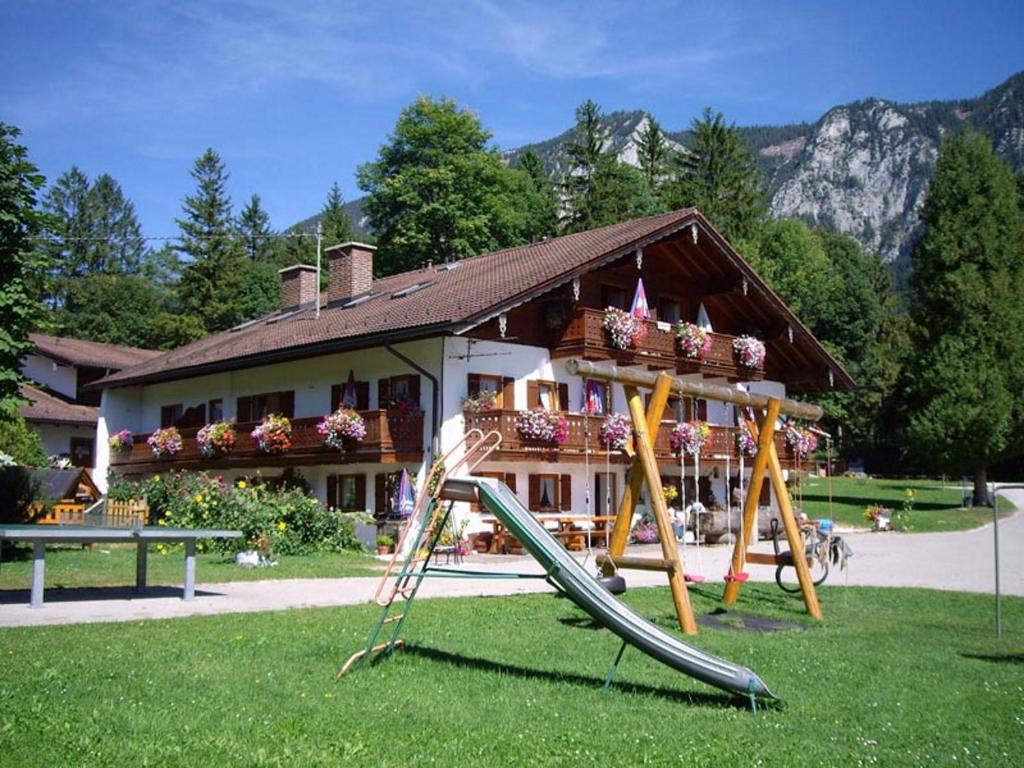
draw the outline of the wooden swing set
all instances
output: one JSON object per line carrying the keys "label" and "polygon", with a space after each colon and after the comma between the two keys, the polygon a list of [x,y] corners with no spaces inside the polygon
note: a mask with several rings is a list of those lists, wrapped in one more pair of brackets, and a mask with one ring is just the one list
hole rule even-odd
{"label": "wooden swing set", "polygon": [[[628,479],[607,544],[607,554],[596,558],[604,576],[611,576],[621,569],[662,571],[667,574],[680,627],[685,634],[696,635],[697,627],[687,589],[683,565],[669,516],[654,447],[670,395],[708,399],[740,406],[747,413],[761,411],[764,416],[760,424],[748,415],[743,420],[757,444],[749,485],[745,494],[739,534],[735,541],[729,572],[725,576],[724,602],[731,605],[738,600],[741,586],[748,578],[746,564],[779,566],[782,556],[748,551],[749,542],[755,537],[758,501],[767,473],[779,505],[779,514],[792,553],[803,553],[805,549],[799,525],[795,517],[774,441],[776,423],[780,415],[816,422],[824,415],[821,407],[797,401],[754,394],[726,386],[686,380],[668,374],[624,369],[611,364],[572,359],[566,364],[570,373],[588,379],[623,384],[634,432],[633,444],[623,450],[632,458]],[[625,552],[633,518],[645,483],[662,547],[662,558],[626,556]],[[817,620],[823,618],[806,557],[794,557],[791,563],[795,568],[807,612]],[[645,411],[640,388],[653,390]]]}

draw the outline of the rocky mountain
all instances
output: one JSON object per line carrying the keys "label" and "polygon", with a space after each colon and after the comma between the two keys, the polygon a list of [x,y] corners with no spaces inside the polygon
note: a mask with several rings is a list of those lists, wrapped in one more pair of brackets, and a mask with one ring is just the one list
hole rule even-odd
{"label": "rocky mountain", "polygon": [[[765,175],[770,212],[773,216],[800,218],[811,224],[853,235],[867,248],[880,253],[888,262],[896,262],[911,249],[918,229],[918,213],[929,183],[943,134],[969,126],[989,137],[999,154],[1018,170],[1024,168],[1024,71],[976,99],[903,105],[878,99],[870,99],[832,108],[815,123],[740,128]],[[623,162],[636,164],[636,140],[647,119],[644,112],[616,112],[606,117],[610,145]],[[557,137],[506,153],[511,161],[528,147],[537,152],[554,179],[562,173],[562,148],[571,138],[571,129]],[[679,147],[688,145],[689,131],[667,133]]]}

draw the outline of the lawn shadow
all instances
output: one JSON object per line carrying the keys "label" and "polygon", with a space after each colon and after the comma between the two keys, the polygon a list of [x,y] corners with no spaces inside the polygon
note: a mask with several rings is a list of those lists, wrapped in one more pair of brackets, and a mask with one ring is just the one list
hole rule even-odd
{"label": "lawn shadow", "polygon": [[961,652],[960,656],[964,658],[985,661],[993,663],[1016,664],[1024,664],[1024,653],[1000,653],[988,654]]}
{"label": "lawn shadow", "polygon": [[[44,591],[44,605],[51,603],[67,603],[110,600],[135,600],[173,597],[182,598],[182,587],[154,585],[139,591],[130,586],[64,588],[60,587],[48,588]],[[30,591],[26,589],[0,590],[0,605],[28,604],[30,600]],[[196,597],[217,596],[221,593],[196,588],[195,593]]]}
{"label": "lawn shadow", "polygon": [[[882,505],[887,500],[877,498],[848,496],[833,496],[833,505],[849,505],[865,509],[870,506]],[[914,511],[946,511],[957,508],[956,503],[948,504],[915,500],[914,505]],[[804,501],[811,501],[825,503],[828,499],[827,495],[819,495],[815,493],[803,493]],[[902,504],[902,498],[889,501],[890,505],[895,508]]]}
{"label": "lawn shadow", "polygon": [[[602,687],[604,679],[575,674],[550,671],[505,664],[481,658],[461,655],[423,646],[406,644],[403,649],[405,653],[458,667],[514,676],[529,680],[540,680],[553,683],[567,683],[592,689]],[[635,694],[652,695],[690,705],[696,704],[718,708],[734,707],[745,708],[750,705],[746,697],[732,696],[726,693],[684,692],[673,689],[642,684],[615,682],[613,688],[617,690]]]}

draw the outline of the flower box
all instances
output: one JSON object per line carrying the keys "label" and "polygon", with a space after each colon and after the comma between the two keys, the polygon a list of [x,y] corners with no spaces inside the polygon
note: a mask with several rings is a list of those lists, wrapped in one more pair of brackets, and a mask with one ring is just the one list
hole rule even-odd
{"label": "flower box", "polygon": [[795,427],[790,427],[787,429],[786,440],[787,444],[793,452],[798,458],[805,458],[816,450],[817,446],[817,437],[813,432]]}
{"label": "flower box", "polygon": [[176,455],[182,448],[182,438],[177,428],[172,427],[158,429],[153,432],[147,440],[147,443],[155,456],[159,458]]}
{"label": "flower box", "polygon": [[600,429],[599,438],[601,445],[612,450],[620,450],[625,448],[632,432],[632,425],[630,419],[622,414],[613,413],[606,416]]}
{"label": "flower box", "polygon": [[712,348],[713,340],[707,331],[693,323],[679,322],[675,328],[676,339],[681,353],[684,357],[699,360],[704,360]]}
{"label": "flower box", "polygon": [[134,438],[132,433],[128,429],[123,429],[111,435],[108,439],[108,444],[111,450],[116,453],[129,453],[134,444]]}
{"label": "flower box", "polygon": [[463,409],[465,412],[476,413],[493,410],[497,409],[497,394],[491,391],[485,390],[475,395],[467,396],[463,401]]}
{"label": "flower box", "polygon": [[680,422],[674,427],[670,436],[670,448],[676,452],[684,451],[693,456],[697,456],[710,435],[710,428],[706,422],[694,420],[690,422]]}
{"label": "flower box", "polygon": [[286,452],[292,445],[291,437],[292,433],[291,422],[286,416],[272,414],[265,417],[261,423],[251,432],[251,436],[257,443],[261,452],[269,454],[280,454]]}
{"label": "flower box", "polygon": [[567,443],[569,436],[569,428],[568,421],[562,413],[539,408],[534,410],[520,412],[516,422],[516,428],[520,436],[524,439],[561,445]]}
{"label": "flower box", "polygon": [[764,363],[766,352],[764,343],[757,339],[751,336],[739,336],[733,340],[733,348],[738,362],[741,366],[754,369],[761,368]]}
{"label": "flower box", "polygon": [[236,442],[236,432],[234,424],[228,421],[222,421],[205,425],[196,435],[196,442],[203,457],[212,458],[226,455],[232,451]]}
{"label": "flower box", "polygon": [[627,350],[640,344],[647,335],[647,323],[641,318],[637,317],[626,311],[613,307],[607,307],[604,313],[603,326],[607,333],[613,347],[622,350]]}
{"label": "flower box", "polygon": [[358,442],[364,439],[366,435],[366,427],[365,422],[361,415],[355,410],[343,407],[330,414],[324,416],[322,420],[316,427],[317,432],[323,439],[325,445],[344,452],[346,443]]}

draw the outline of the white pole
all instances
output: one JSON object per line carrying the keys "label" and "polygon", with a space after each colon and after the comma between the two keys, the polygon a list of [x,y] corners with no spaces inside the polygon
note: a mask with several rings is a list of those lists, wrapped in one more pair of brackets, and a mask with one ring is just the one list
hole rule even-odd
{"label": "white pole", "polygon": [[318,320],[320,313],[320,296],[321,274],[321,249],[323,230],[322,223],[318,220],[316,231],[317,259],[316,263],[317,267],[316,272],[317,276],[316,293],[316,310],[315,315]]}

